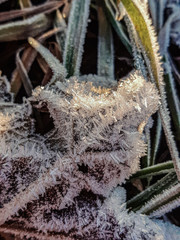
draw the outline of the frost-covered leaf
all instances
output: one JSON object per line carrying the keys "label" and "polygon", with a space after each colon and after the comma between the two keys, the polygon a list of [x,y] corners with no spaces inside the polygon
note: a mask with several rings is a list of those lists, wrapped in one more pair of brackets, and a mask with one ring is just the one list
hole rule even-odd
{"label": "frost-covered leaf", "polygon": [[[119,184],[123,183],[129,176],[136,172],[139,166],[139,159],[145,152],[145,145],[139,132],[139,126],[142,122],[146,122],[151,114],[157,110],[159,97],[152,83],[146,82],[138,72],[121,81],[115,90],[110,88],[96,87],[89,83],[78,83],[75,77],[71,78],[64,83],[64,91],[62,91],[61,81],[57,81],[56,84],[44,89],[39,87],[34,92],[30,102],[37,102],[39,107],[46,105],[54,122],[55,129],[52,132],[41,138],[33,132],[33,122],[31,123],[31,112],[24,111],[21,107],[18,111],[24,114],[19,116],[15,109],[7,115],[2,113],[1,120],[1,148],[2,164],[2,183],[6,178],[6,184],[4,185],[1,203],[3,206],[0,211],[0,221],[2,223],[10,219],[20,210],[26,207],[27,203],[32,202],[34,206],[37,201],[47,195],[48,191],[55,188],[59,195],[58,202],[58,209],[72,203],[69,199],[76,197],[83,189],[90,190],[94,193],[106,197],[111,190]],[[20,160],[23,164],[24,171],[19,171],[17,175],[14,175],[18,168]],[[12,180],[19,181],[12,193],[9,189],[12,185]],[[58,185],[64,182],[64,190],[58,190]],[[39,212],[35,211],[43,220],[43,211]],[[46,161],[40,161],[44,153],[46,156]],[[13,167],[14,171],[9,172],[8,169]],[[31,222],[36,223],[33,217]],[[42,206],[47,205],[42,201]],[[16,135],[16,142],[13,141]],[[31,168],[29,164],[34,164]],[[86,168],[85,172],[81,169]],[[39,168],[38,172],[35,168]],[[9,149],[7,152],[7,145]]]}
{"label": "frost-covered leaf", "polygon": [[[51,204],[51,212],[48,212],[46,206],[39,205],[38,211],[33,210],[34,218],[30,209],[32,206],[31,202],[28,206],[28,210],[25,211],[26,216],[31,216],[28,220],[21,218],[21,223],[30,227],[26,230],[15,228],[16,232],[12,229],[11,224],[0,227],[0,231],[7,232],[17,235],[33,237],[34,236],[38,239],[44,239],[45,236],[50,237],[53,232],[59,232],[58,236],[62,240],[64,235],[69,235],[67,236],[73,239],[91,239],[92,235],[94,239],[121,239],[125,240],[140,239],[142,238],[146,240],[167,240],[165,237],[164,227],[165,223],[162,221],[159,222],[150,220],[147,216],[133,213],[128,214],[124,201],[126,197],[125,189],[119,187],[112,191],[104,202],[102,200],[98,195],[96,196],[89,192],[81,192],[79,196],[74,199],[72,205],[62,211],[58,211],[54,210],[55,204],[50,203],[50,199],[47,198],[46,203],[47,205]],[[29,231],[33,229],[36,223],[36,226],[41,226],[41,232]],[[12,220],[12,225],[20,218],[15,216]],[[176,234],[178,230],[176,226]]]}

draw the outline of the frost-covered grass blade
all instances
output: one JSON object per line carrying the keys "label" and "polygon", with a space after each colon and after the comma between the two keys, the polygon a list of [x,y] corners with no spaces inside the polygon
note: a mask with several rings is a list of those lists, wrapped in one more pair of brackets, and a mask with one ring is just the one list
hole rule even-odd
{"label": "frost-covered grass blade", "polygon": [[175,130],[174,132],[176,139],[178,139],[180,135],[180,104],[179,97],[177,93],[174,79],[172,73],[171,65],[169,59],[170,57],[168,53],[164,55],[164,65],[165,71],[164,76],[164,80],[166,84],[166,93],[168,105],[170,110],[170,114],[171,114]]}
{"label": "frost-covered grass blade", "polygon": [[48,64],[51,69],[52,69],[53,73],[52,79],[50,80],[49,84],[53,84],[56,80],[63,81],[65,79],[66,75],[66,70],[63,65],[59,62],[57,58],[52,55],[50,51],[43,46],[37,41],[34,39],[30,37],[28,39],[30,45],[38,51]]}
{"label": "frost-covered grass blade", "polygon": [[45,14],[39,14],[37,15],[20,21],[20,20],[8,23],[2,24],[0,26],[0,42],[7,41],[19,40],[26,39],[30,36],[34,37],[46,30],[50,27],[51,22],[50,20],[50,16],[46,16]]}
{"label": "frost-covered grass blade", "polygon": [[116,20],[116,16],[114,10],[113,12],[113,8],[111,4],[112,2],[108,0],[105,0],[104,3],[104,8],[108,17],[108,20],[111,22],[112,26],[116,32],[122,42],[127,49],[130,54],[132,54],[132,51],[131,44],[123,27],[122,23]]}
{"label": "frost-covered grass blade", "polygon": [[166,161],[168,162],[156,164],[152,166],[147,167],[140,170],[131,177],[134,178],[146,178],[154,176],[159,175],[165,174],[171,172],[171,171],[174,172],[173,162],[171,161]]}
{"label": "frost-covered grass blade", "polygon": [[113,38],[110,24],[109,23],[104,12],[102,5],[99,5],[97,10],[98,10],[99,33],[98,36],[98,75],[101,76],[107,77],[111,79],[114,79],[114,49]]}
{"label": "frost-covered grass blade", "polygon": [[72,4],[69,18],[68,23],[67,35],[66,36],[64,53],[63,60],[65,68],[67,69],[68,77],[74,75],[79,75],[80,71],[80,67],[82,59],[84,41],[85,41],[86,28],[87,28],[89,13],[90,0],[77,0],[72,2]]}
{"label": "frost-covered grass blade", "polygon": [[140,209],[146,202],[153,198],[157,195],[161,193],[166,189],[167,189],[172,186],[173,186],[178,183],[177,177],[175,173],[173,172],[171,172],[166,175],[166,176],[162,178],[154,184],[149,187],[145,190],[140,193],[131,199],[127,201],[127,208],[129,208],[131,210],[136,211]]}
{"label": "frost-covered grass blade", "polygon": [[146,214],[149,214],[154,217],[160,217],[166,213],[172,211],[174,208],[179,207],[180,201],[180,185],[179,183],[164,191],[159,195],[156,196],[151,200],[144,205],[138,212]]}
{"label": "frost-covered grass blade", "polygon": [[[23,53],[21,59],[24,66],[28,74],[32,65],[37,55],[37,54],[36,50],[30,47],[28,48],[26,48]],[[13,71],[11,79],[11,91],[14,95],[15,96],[17,95],[22,85],[22,81],[18,70],[17,68]],[[47,32],[46,32],[39,37],[38,40],[39,42],[40,40],[41,44],[48,38],[55,34],[60,29],[54,29]]]}
{"label": "frost-covered grass blade", "polygon": [[163,71],[161,65],[159,53],[159,49],[157,41],[153,27],[151,25],[151,21],[147,9],[147,5],[138,0],[120,0],[126,10],[128,18],[132,23],[135,29],[139,39],[139,45],[141,49],[144,58],[146,62],[146,64],[151,80],[155,82],[159,91],[161,98],[161,105],[159,109],[162,124],[165,134],[167,142],[171,155],[178,178],[180,180],[180,161],[177,148],[174,139],[171,129],[170,124],[170,119],[169,112],[167,107],[167,103],[163,83]]}
{"label": "frost-covered grass blade", "polygon": [[162,128],[161,119],[159,113],[157,114],[157,118],[156,129],[154,139],[152,139],[153,143],[152,141],[151,161],[150,166],[151,164],[151,166],[155,164],[156,159],[158,151],[159,147],[160,149],[161,138],[162,132]]}

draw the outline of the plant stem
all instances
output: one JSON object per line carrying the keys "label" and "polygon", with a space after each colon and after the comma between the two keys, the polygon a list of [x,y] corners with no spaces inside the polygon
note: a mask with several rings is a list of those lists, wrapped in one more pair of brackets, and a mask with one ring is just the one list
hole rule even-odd
{"label": "plant stem", "polygon": [[146,178],[150,176],[153,176],[162,174],[167,173],[171,171],[174,171],[173,163],[172,161],[168,161],[163,163],[158,164],[148,167],[145,168],[140,170],[137,172],[131,177],[132,179],[137,178]]}

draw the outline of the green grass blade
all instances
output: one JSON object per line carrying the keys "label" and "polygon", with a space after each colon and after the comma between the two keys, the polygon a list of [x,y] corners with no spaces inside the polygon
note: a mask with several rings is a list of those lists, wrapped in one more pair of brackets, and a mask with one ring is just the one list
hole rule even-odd
{"label": "green grass blade", "polygon": [[173,164],[173,162],[172,161],[168,161],[163,163],[158,164],[145,168],[144,168],[140,170],[131,177],[132,179],[137,178],[145,178],[149,177],[163,174],[168,173],[171,171],[174,171]]}
{"label": "green grass blade", "polygon": [[109,0],[105,0],[104,2],[105,8],[106,13],[108,18],[111,23],[112,26],[119,37],[121,41],[124,45],[130,54],[132,55],[132,49],[131,44],[127,36],[127,34],[126,34],[122,24],[116,20],[116,16],[112,8],[111,4]]}
{"label": "green grass blade", "polygon": [[0,42],[2,42],[27,39],[30,36],[34,37],[43,32],[49,28],[51,23],[50,18],[44,14],[39,14],[35,16],[34,17],[28,18],[24,20],[11,22],[10,23],[2,24],[0,26]]}
{"label": "green grass blade", "polygon": [[179,183],[164,191],[163,193],[156,196],[151,200],[144,205],[138,212],[145,214],[147,214],[153,216],[160,217],[166,213],[172,211],[174,208],[179,207],[180,199],[180,185]]}
{"label": "green grass blade", "polygon": [[144,204],[155,196],[159,194],[166,189],[167,189],[174,185],[178,182],[176,174],[172,172],[173,173],[169,173],[164,177],[162,178],[154,184],[149,187],[145,190],[140,193],[128,201],[127,202],[127,208],[134,211],[138,211]]}
{"label": "green grass blade", "polygon": [[114,51],[113,38],[110,24],[108,22],[102,6],[100,5],[98,8],[98,21],[99,25],[98,44],[98,75],[101,76],[107,77],[111,79],[114,79]]}
{"label": "green grass blade", "polygon": [[68,22],[68,26],[66,38],[65,43],[65,48],[63,58],[64,65],[67,70],[68,76],[69,77],[73,75],[79,75],[80,71],[81,62],[82,60],[83,46],[85,39],[86,30],[88,21],[89,12],[90,0],[83,1],[81,0],[77,0],[72,2],[72,4],[69,18]]}
{"label": "green grass blade", "polygon": [[159,112],[157,116],[157,121],[155,134],[153,143],[152,144],[151,162],[150,164],[151,166],[155,164],[157,153],[160,146],[160,142],[162,133],[162,126],[160,117]]}
{"label": "green grass blade", "polygon": [[146,126],[145,129],[145,135],[147,143],[147,157],[146,155],[147,159],[146,166],[149,167],[150,166],[151,152],[151,141],[150,130],[149,126]]}
{"label": "green grass blade", "polygon": [[151,22],[148,16],[149,16],[145,4],[143,4],[139,5],[139,1],[137,0],[121,0],[121,2],[125,8],[129,18],[133,24],[138,35],[141,44],[144,51],[143,52],[145,59],[148,63],[147,66],[149,70],[152,74],[152,76],[156,82],[157,86],[161,85],[162,81],[162,71],[159,54],[158,53],[159,49],[155,35],[154,29],[151,26]]}
{"label": "green grass blade", "polygon": [[165,69],[164,80],[166,84],[166,92],[168,104],[174,125],[175,129],[175,133],[178,139],[179,137],[180,139],[180,105],[179,98],[176,91],[176,88],[173,76],[172,77],[172,72],[169,59],[168,54],[165,54],[164,57],[164,62],[165,60],[164,67]]}

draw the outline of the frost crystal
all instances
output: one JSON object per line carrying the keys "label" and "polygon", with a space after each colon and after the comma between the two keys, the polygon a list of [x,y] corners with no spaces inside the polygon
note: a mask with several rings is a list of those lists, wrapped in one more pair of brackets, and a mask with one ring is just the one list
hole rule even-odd
{"label": "frost crystal", "polygon": [[[127,213],[124,203],[125,195],[124,189],[111,193],[113,189],[122,183],[138,170],[140,157],[145,154],[146,148],[142,135],[143,129],[149,118],[157,109],[159,104],[159,97],[153,84],[145,81],[139,72],[135,72],[126,79],[122,79],[118,84],[112,83],[111,89],[102,83],[102,78],[94,75],[81,77],[80,81],[74,76],[64,82],[57,81],[55,85],[44,88],[38,87],[34,90],[32,97],[24,101],[22,105],[13,106],[2,111],[0,118],[0,205],[0,231],[8,232],[20,236],[33,237],[37,239],[53,239],[57,235],[59,240],[66,236],[70,239],[133,239],[137,236],[146,239],[164,239],[157,237],[159,233],[151,221],[144,217],[138,215],[139,223],[135,223],[136,215]],[[32,109],[33,103],[38,108],[46,106],[54,122],[54,129],[43,136],[38,135],[35,131]],[[95,80],[89,81],[89,79],[99,79],[98,86]],[[112,207],[117,207],[118,211]]]}

